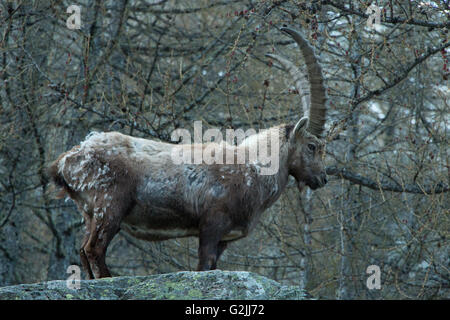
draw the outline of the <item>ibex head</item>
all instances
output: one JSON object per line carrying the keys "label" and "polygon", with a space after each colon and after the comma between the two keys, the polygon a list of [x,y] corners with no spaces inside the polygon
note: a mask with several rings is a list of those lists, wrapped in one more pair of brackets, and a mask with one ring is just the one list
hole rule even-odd
{"label": "ibex head", "polygon": [[296,88],[301,96],[301,111],[304,115],[288,133],[289,153],[288,166],[289,174],[293,176],[297,181],[300,190],[306,185],[313,189],[316,189],[323,186],[327,183],[327,178],[323,161],[325,150],[325,140],[320,138],[324,128],[326,109],[326,94],[323,83],[323,79],[320,65],[319,65],[312,49],[299,33],[294,30],[287,28],[280,29],[290,35],[298,45],[307,67],[307,76],[298,69],[293,63],[286,59],[277,55],[267,55],[278,61],[289,73],[294,79]]}
{"label": "ibex head", "polygon": [[289,153],[288,166],[289,174],[295,178],[298,184],[299,189],[303,188],[305,184],[314,189],[324,186],[327,182],[327,178],[323,161],[325,150],[325,141],[308,132],[309,120],[307,117],[302,117],[289,134]]}

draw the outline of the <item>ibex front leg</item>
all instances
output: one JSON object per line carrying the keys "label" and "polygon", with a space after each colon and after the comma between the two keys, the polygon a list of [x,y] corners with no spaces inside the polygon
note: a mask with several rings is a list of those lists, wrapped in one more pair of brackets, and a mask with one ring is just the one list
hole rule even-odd
{"label": "ibex front leg", "polygon": [[227,241],[219,241],[218,245],[217,246],[216,257],[215,261],[212,266],[211,269],[211,270],[215,270],[217,267],[217,263],[221,255],[226,248],[228,243]]}
{"label": "ibex front leg", "polygon": [[199,246],[198,252],[199,256],[199,262],[197,267],[197,271],[203,271],[216,269],[217,262],[220,256],[226,247],[226,242],[222,241],[221,240],[225,234],[229,232],[231,223],[230,222],[226,215],[221,212],[217,212],[208,216],[200,223]]}

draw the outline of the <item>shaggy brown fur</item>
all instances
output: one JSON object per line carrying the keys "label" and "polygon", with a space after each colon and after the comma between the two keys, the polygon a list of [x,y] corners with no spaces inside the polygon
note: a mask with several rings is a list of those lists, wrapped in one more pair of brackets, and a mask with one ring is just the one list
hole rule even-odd
{"label": "shaggy brown fur", "polygon": [[[310,133],[309,118],[304,116],[294,127],[284,125],[268,129],[247,138],[237,146],[221,143],[223,154],[230,151],[236,161],[239,151],[246,155],[244,163],[206,164],[173,163],[173,155],[187,149],[204,151],[213,144],[193,145],[178,145],[132,137],[116,132],[91,133],[81,144],[62,154],[48,167],[48,173],[53,182],[60,190],[58,197],[67,196],[74,201],[85,220],[86,231],[80,250],[81,262],[90,279],[110,276],[105,260],[107,247],[120,227],[137,238],[153,241],[182,237],[195,236],[199,238],[199,257],[198,270],[215,269],[218,260],[229,242],[245,237],[257,223],[261,213],[272,205],[279,197],[287,185],[289,174],[296,178],[300,190],[306,185],[314,189],[325,185],[327,181],[322,159],[324,154],[324,142],[316,136],[317,125],[313,128],[314,134]],[[266,165],[256,160],[250,161],[248,155],[253,150],[273,136],[279,137],[279,167],[275,174],[266,175],[260,174]],[[278,151],[271,143],[270,152]],[[317,80],[311,89],[318,90]],[[307,114],[324,115],[323,111]],[[322,78],[314,73],[312,79]],[[305,41],[301,38],[293,37],[297,41]],[[323,120],[315,120],[316,125]],[[316,61],[311,62],[317,67]]]}

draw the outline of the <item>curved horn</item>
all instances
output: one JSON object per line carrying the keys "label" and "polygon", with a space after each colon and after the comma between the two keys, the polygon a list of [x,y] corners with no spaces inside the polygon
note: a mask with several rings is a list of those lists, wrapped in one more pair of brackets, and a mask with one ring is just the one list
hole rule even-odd
{"label": "curved horn", "polygon": [[298,92],[300,96],[301,102],[300,108],[303,115],[308,115],[310,108],[310,86],[306,74],[299,69],[295,64],[283,57],[278,55],[272,54],[265,54],[265,55],[279,62],[282,67],[288,72],[293,79],[295,84],[295,87]]}
{"label": "curved horn", "polygon": [[281,30],[289,34],[295,41],[298,45],[304,58],[307,68],[310,87],[310,93],[309,124],[308,131],[317,136],[320,136],[324,128],[326,113],[326,107],[325,103],[327,98],[325,89],[323,83],[322,71],[313,50],[302,36],[295,30],[288,28],[281,28]]}

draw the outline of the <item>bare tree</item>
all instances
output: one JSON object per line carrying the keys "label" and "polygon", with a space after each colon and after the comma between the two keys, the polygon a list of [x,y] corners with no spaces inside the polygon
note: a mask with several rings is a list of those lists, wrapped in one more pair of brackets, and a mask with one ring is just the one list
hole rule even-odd
{"label": "bare tree", "polygon": [[[320,56],[329,98],[326,127],[328,143],[326,163],[330,182],[324,190],[298,192],[293,183],[286,194],[264,215],[262,223],[251,237],[231,246],[220,261],[218,268],[254,271],[288,284],[301,284],[317,298],[449,298],[448,216],[449,166],[448,142],[449,78],[448,5],[445,1],[379,1],[381,25],[368,27],[367,1],[177,1],[113,0],[45,1],[22,0],[0,2],[0,285],[66,277],[66,266],[78,263],[78,249],[82,236],[82,222],[72,203],[50,199],[44,168],[60,153],[76,145],[91,131],[118,131],[135,136],[169,141],[171,132],[180,127],[192,130],[193,121],[201,120],[204,127],[258,129],[300,119],[296,85],[267,53],[287,57],[303,69],[305,64],[293,41],[278,30],[285,25],[301,31]],[[119,232],[110,247],[108,264],[114,275],[135,275],[195,269],[198,243],[193,239],[172,240],[162,243],[143,243]],[[367,267],[374,264],[381,268],[382,290],[371,290],[366,287]],[[81,29],[67,29],[67,7],[73,3],[81,7]]]}

